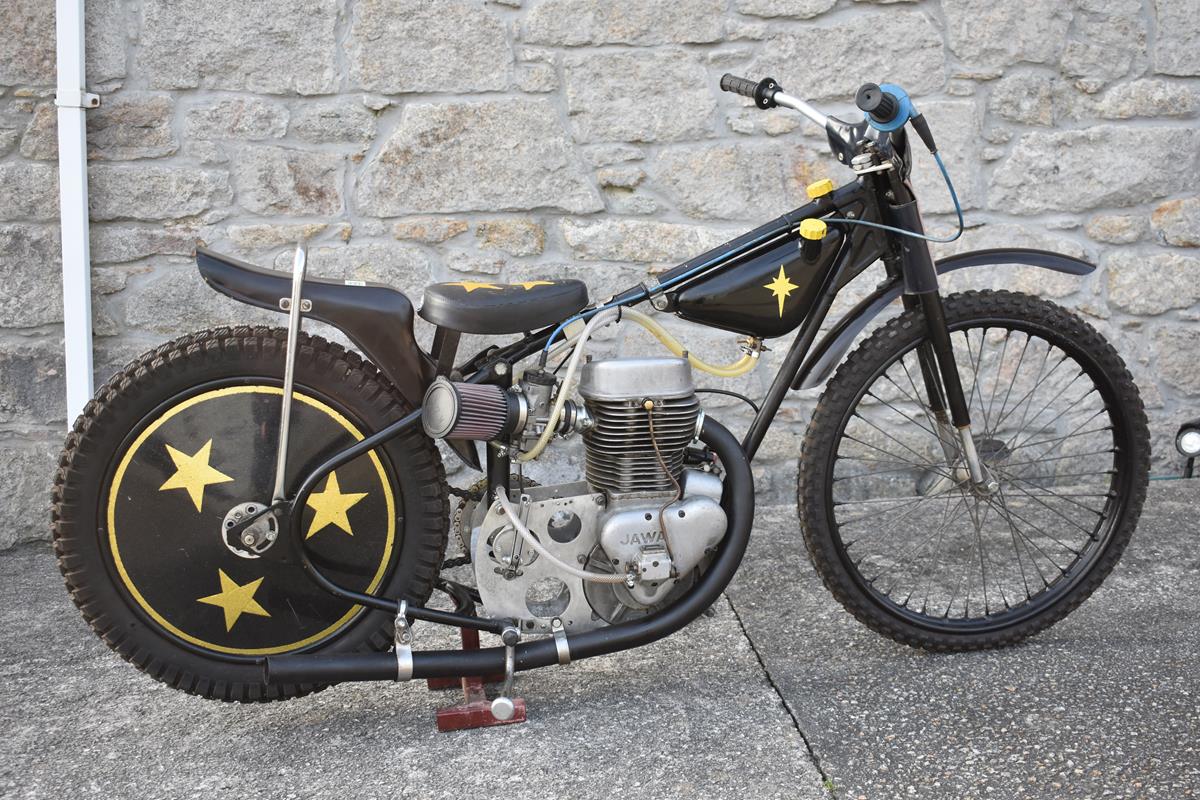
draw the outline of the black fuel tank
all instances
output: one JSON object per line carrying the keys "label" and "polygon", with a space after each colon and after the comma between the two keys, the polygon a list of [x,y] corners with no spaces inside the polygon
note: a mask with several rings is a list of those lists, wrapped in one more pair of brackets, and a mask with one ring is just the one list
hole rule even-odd
{"label": "black fuel tank", "polygon": [[820,253],[813,264],[802,260],[798,238],[792,238],[766,251],[689,284],[676,295],[674,311],[682,318],[731,331],[762,338],[778,337],[796,329],[806,316],[827,273],[832,268],[842,240],[842,232],[831,230],[825,236]]}

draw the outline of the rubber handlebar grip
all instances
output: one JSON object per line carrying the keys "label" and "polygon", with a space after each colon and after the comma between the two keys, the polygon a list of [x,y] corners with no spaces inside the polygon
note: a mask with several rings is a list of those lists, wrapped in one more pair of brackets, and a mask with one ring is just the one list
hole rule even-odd
{"label": "rubber handlebar grip", "polygon": [[738,94],[754,99],[756,96],[756,92],[759,82],[725,73],[720,80],[720,86],[721,90]]}
{"label": "rubber handlebar grip", "polygon": [[881,89],[877,84],[867,83],[862,85],[856,93],[855,102],[858,108],[880,124],[886,124],[892,122],[900,110],[900,102],[894,95]]}

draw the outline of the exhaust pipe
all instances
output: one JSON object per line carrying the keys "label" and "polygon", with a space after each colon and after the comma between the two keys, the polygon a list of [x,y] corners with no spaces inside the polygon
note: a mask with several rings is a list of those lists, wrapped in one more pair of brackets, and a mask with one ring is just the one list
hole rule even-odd
{"label": "exhaust pipe", "polygon": [[[728,519],[728,530],[711,565],[687,594],[670,606],[647,617],[567,637],[566,644],[571,661],[638,647],[659,640],[685,627],[718,600],[736,572],[747,549],[754,516],[754,485],[749,463],[739,441],[723,426],[706,416],[698,438],[717,455],[725,472],[722,504]],[[461,677],[504,672],[505,647],[469,651],[445,650],[412,652],[411,666],[399,663],[394,652],[280,655],[268,657],[263,661],[267,683],[310,683],[327,684],[343,682]],[[561,663],[558,643],[554,637],[519,644],[515,649],[515,670],[520,671]]]}

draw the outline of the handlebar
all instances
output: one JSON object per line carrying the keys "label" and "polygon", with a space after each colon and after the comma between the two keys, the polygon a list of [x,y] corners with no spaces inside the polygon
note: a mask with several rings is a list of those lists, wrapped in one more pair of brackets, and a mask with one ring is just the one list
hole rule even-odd
{"label": "handlebar", "polygon": [[759,108],[766,109],[781,106],[800,112],[822,128],[829,128],[829,118],[807,102],[784,92],[775,79],[767,77],[757,82],[727,73],[720,79],[720,88],[724,91],[735,93],[754,99]]}
{"label": "handlebar", "polygon": [[[936,153],[937,149],[927,123],[914,107],[906,92],[897,85],[866,83],[859,88],[855,97],[856,106],[865,113],[871,126],[880,131],[894,131],[911,121],[914,128],[931,153]],[[845,140],[846,125],[830,118],[805,101],[786,93],[773,78],[765,78],[757,82],[727,73],[720,79],[720,88],[724,91],[735,93],[754,99],[759,108],[765,109],[781,106],[798,111],[837,138]]]}

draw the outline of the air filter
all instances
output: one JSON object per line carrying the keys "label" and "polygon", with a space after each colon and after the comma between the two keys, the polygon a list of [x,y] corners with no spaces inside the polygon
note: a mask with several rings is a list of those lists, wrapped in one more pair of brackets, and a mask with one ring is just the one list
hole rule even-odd
{"label": "air filter", "polygon": [[427,434],[436,439],[489,441],[514,430],[519,420],[521,407],[519,399],[499,386],[451,381],[438,376],[427,391],[423,403],[422,423]]}

